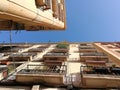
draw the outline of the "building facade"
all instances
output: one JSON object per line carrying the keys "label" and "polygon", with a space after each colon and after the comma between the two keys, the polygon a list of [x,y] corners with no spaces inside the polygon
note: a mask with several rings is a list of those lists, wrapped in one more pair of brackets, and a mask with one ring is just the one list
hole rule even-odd
{"label": "building facade", "polygon": [[65,30],[66,28],[66,16],[65,5],[65,1],[63,0],[2,0],[0,3],[0,30],[34,30]]}
{"label": "building facade", "polygon": [[[120,56],[120,43],[118,42],[97,42],[85,43],[87,42],[79,43],[75,43],[62,42],[58,43],[43,43],[27,43],[7,44],[0,44],[0,66],[6,66],[8,69],[8,78],[3,78],[1,82],[2,83],[5,79],[7,83],[12,80],[13,82],[17,83],[28,84],[32,85],[37,84],[41,84],[52,86],[72,86],[78,88],[119,88],[120,84],[120,66],[119,62]],[[12,76],[9,75],[11,74]]]}

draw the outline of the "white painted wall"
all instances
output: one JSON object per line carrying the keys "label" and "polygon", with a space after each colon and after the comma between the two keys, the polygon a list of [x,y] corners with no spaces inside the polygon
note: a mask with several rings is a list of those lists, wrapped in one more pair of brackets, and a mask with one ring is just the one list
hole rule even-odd
{"label": "white painted wall", "polygon": [[69,59],[70,61],[73,60],[79,60],[80,59],[79,54],[79,47],[78,49],[79,45],[80,44],[70,44],[69,55],[68,61]]}

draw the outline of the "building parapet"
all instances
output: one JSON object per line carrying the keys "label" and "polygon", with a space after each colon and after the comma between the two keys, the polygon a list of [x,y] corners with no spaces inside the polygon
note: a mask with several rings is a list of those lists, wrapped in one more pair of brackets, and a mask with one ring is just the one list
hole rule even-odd
{"label": "building parapet", "polygon": [[56,84],[61,85],[64,83],[64,76],[66,75],[67,67],[66,65],[27,65],[27,69],[23,69],[19,71],[16,75],[16,81],[19,82],[26,83],[30,82],[28,83],[40,82],[44,84],[43,82],[45,82],[49,84],[51,84],[58,85]]}

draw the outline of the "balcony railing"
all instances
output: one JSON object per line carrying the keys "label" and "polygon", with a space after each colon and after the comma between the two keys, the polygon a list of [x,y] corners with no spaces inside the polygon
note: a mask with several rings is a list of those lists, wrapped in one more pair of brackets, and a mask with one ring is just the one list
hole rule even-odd
{"label": "balcony railing", "polygon": [[51,60],[44,60],[44,62],[49,63],[55,63],[53,64],[57,63],[61,63],[65,60],[53,60],[49,59]]}
{"label": "balcony railing", "polygon": [[79,49],[96,49],[92,46],[80,46]]}
{"label": "balcony railing", "polygon": [[34,48],[29,50],[27,51],[29,52],[41,52],[46,48]]}
{"label": "balcony railing", "polygon": [[80,56],[107,56],[103,53],[99,53],[98,52],[94,53],[80,53]]}
{"label": "balcony railing", "polygon": [[81,70],[81,74],[80,72],[81,76],[81,82],[83,86],[90,88],[119,88],[120,84],[120,67],[94,67],[82,66],[80,70]]}
{"label": "balcony railing", "polygon": [[43,56],[68,56],[68,54],[66,53],[48,53]]}
{"label": "balcony railing", "polygon": [[97,50],[95,48],[91,47],[80,47],[79,50],[79,52],[87,52],[85,53],[90,52],[97,52]]}
{"label": "balcony railing", "polygon": [[97,74],[101,75],[99,74],[104,75],[119,75],[120,77],[120,67],[99,67],[85,66],[81,66],[81,73],[84,74]]}
{"label": "balcony railing", "polygon": [[26,57],[35,56],[37,54],[33,53],[17,53],[15,54],[11,54],[10,57]]}
{"label": "balcony railing", "polygon": [[90,43],[81,43],[80,46],[92,46],[92,44]]}
{"label": "balcony railing", "polygon": [[[23,69],[17,73],[20,74],[35,74],[33,75],[38,74],[47,74],[51,75],[56,74],[54,75],[59,74],[66,74],[67,68],[67,66],[65,65],[29,65],[28,64],[27,69]],[[38,68],[31,69],[29,68],[32,67],[36,67]]]}

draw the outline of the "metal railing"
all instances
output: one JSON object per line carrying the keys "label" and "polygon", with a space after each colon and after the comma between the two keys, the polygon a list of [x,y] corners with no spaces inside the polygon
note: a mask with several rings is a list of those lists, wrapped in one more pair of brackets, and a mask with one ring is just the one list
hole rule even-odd
{"label": "metal railing", "polygon": [[68,56],[68,54],[66,53],[48,53],[43,56]]}
{"label": "metal railing", "polygon": [[[67,72],[67,66],[65,65],[27,65],[27,68],[25,69],[20,70],[18,73],[19,74],[66,74]],[[31,68],[32,67],[34,68]]]}
{"label": "metal railing", "polygon": [[80,56],[106,56],[104,53],[92,52],[88,53],[80,53]]}
{"label": "metal railing", "polygon": [[120,77],[120,67],[104,67],[100,66],[102,67],[98,66],[100,67],[87,66],[81,66],[80,68],[81,74],[93,74],[106,75],[117,75],[118,76],[119,75]]}
{"label": "metal railing", "polygon": [[37,54],[33,53],[14,53],[9,56],[11,57],[26,57],[35,56]]}
{"label": "metal railing", "polygon": [[96,49],[92,46],[80,46],[79,49]]}

